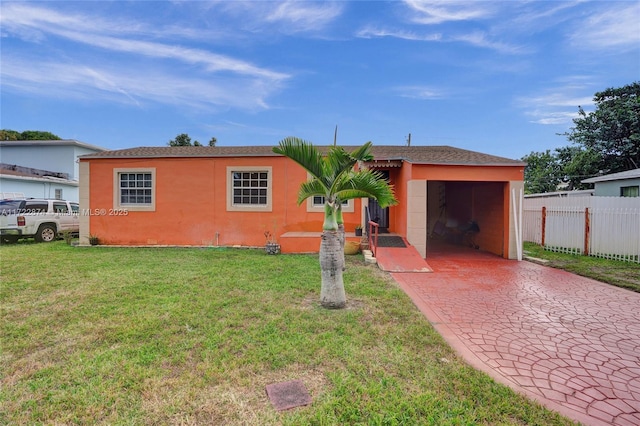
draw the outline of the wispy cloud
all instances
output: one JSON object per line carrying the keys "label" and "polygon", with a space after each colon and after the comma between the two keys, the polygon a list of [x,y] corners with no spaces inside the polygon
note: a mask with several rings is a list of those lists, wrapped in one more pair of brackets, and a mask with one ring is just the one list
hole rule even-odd
{"label": "wispy cloud", "polygon": [[432,25],[455,21],[462,21],[475,20],[488,17],[493,15],[493,6],[491,2],[466,1],[450,1],[406,0],[403,2],[412,10],[416,12],[412,19],[415,23]]}
{"label": "wispy cloud", "polygon": [[548,125],[570,125],[573,119],[578,117],[578,106],[582,107],[586,110],[593,108],[593,94],[588,95],[592,90],[589,84],[585,80],[585,76],[574,76],[566,78],[555,87],[544,89],[535,95],[518,97],[515,101],[517,107],[523,110],[533,123]]}
{"label": "wispy cloud", "polygon": [[418,85],[414,86],[402,86],[394,88],[393,91],[402,97],[413,99],[425,100],[429,100],[442,99],[447,97],[448,95],[441,89],[428,86],[421,86]]}
{"label": "wispy cloud", "polygon": [[386,29],[372,26],[368,26],[356,32],[356,36],[362,38],[379,38],[388,37],[414,41],[442,41],[442,34],[438,33],[428,34],[420,34],[416,32],[400,30]]}
{"label": "wispy cloud", "polygon": [[510,54],[515,54],[524,53],[528,51],[526,47],[493,40],[484,32],[479,31],[465,34],[455,35],[451,37],[451,41],[465,42],[474,46],[493,50],[501,53]]}
{"label": "wispy cloud", "polygon": [[615,2],[615,7],[608,8],[607,10],[599,10],[595,11],[574,30],[571,36],[571,41],[574,46],[590,49],[608,49],[612,48],[623,49],[636,48],[640,43],[640,3],[636,1],[627,3]]}
{"label": "wispy cloud", "polygon": [[202,109],[237,108],[250,110],[268,107],[266,99],[275,89],[270,85],[255,79],[221,78],[214,82],[207,78],[193,77],[186,78],[176,74],[170,74],[153,68],[131,71],[123,70],[116,66],[104,66],[99,67],[76,63],[40,62],[38,67],[33,67],[31,60],[14,59],[3,65],[3,87],[19,89],[21,92],[35,95],[96,101],[106,101],[139,106],[152,102]]}
{"label": "wispy cloud", "polygon": [[[251,109],[267,107],[267,97],[280,89],[291,75],[256,65],[248,61],[204,49],[181,45],[180,41],[189,42],[176,36],[176,42],[149,41],[144,38],[168,38],[161,28],[152,30],[127,20],[110,19],[71,13],[67,14],[25,3],[3,5],[2,24],[3,37],[16,36],[35,47],[20,52],[3,49],[2,85],[18,90],[41,90],[41,95],[86,97],[106,96],[138,105],[145,101],[149,101],[186,104],[203,108],[219,105]],[[62,38],[75,46],[92,49],[90,54],[84,53],[82,61],[75,53],[75,49],[42,52],[40,45],[50,37]],[[112,57],[114,52],[136,61],[137,69],[135,73],[120,65]],[[190,69],[189,78],[182,71],[186,66]],[[38,62],[39,67],[33,67],[33,62]]]}
{"label": "wispy cloud", "polygon": [[387,37],[413,41],[432,42],[455,43],[465,43],[477,47],[496,51],[500,53],[509,54],[519,54],[528,51],[525,47],[497,41],[491,40],[486,33],[480,31],[469,33],[446,35],[446,36],[441,33],[430,33],[422,34],[416,31],[399,30],[368,26],[356,32],[356,36],[362,38],[382,38]]}
{"label": "wispy cloud", "polygon": [[316,33],[323,30],[341,16],[345,7],[346,3],[337,1],[296,1],[288,0],[279,2],[267,1],[225,1],[216,3],[216,6],[223,10],[225,15],[233,17],[235,26],[246,31],[258,33],[283,34]]}
{"label": "wispy cloud", "polygon": [[298,31],[304,31],[317,30],[323,28],[329,23],[335,20],[342,12],[343,8],[343,4],[336,2],[310,2],[286,1],[281,3],[275,3],[275,7],[266,16],[266,21],[292,25]]}
{"label": "wispy cloud", "polygon": [[360,30],[356,32],[356,36],[362,38],[380,38],[385,37],[416,41],[468,44],[480,48],[496,51],[503,54],[519,54],[527,51],[524,47],[517,44],[508,43],[497,39],[495,35],[485,30],[446,26],[439,26],[436,32],[429,30],[425,31],[421,29],[426,27],[430,28],[434,25],[462,21],[468,21],[489,20],[496,12],[494,3],[484,2],[463,2],[406,0],[404,4],[407,8],[409,15],[405,17],[408,23],[413,29],[406,29],[406,25],[398,24],[394,29],[393,24],[377,25],[366,25]]}

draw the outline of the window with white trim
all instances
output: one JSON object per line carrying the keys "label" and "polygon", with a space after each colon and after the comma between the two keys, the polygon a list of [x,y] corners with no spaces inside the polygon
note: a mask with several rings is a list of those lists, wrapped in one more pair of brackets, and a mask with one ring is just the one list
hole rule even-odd
{"label": "window with white trim", "polygon": [[120,204],[123,205],[151,205],[152,201],[152,173],[120,173],[119,178]]}
{"label": "window with white trim", "polygon": [[[314,196],[307,199],[307,212],[320,212],[324,213],[325,196]],[[342,201],[342,211],[346,213],[349,212],[354,212],[354,199]]]}
{"label": "window with white trim", "polygon": [[621,187],[620,190],[620,195],[623,197],[636,197],[640,196],[640,186],[635,185],[637,186],[631,186]]}
{"label": "window with white trim", "polygon": [[264,167],[241,166],[236,167],[230,166],[227,169],[228,188],[227,195],[227,210],[234,211],[271,211],[272,177],[272,167]]}
{"label": "window with white trim", "polygon": [[[314,196],[312,202],[313,207],[323,207],[325,203],[325,197],[323,196]],[[349,205],[349,200],[343,200],[342,203],[343,208]]]}
{"label": "window with white trim", "polygon": [[155,168],[142,168],[138,169],[118,168],[114,170],[114,208],[136,211],[155,211]]}

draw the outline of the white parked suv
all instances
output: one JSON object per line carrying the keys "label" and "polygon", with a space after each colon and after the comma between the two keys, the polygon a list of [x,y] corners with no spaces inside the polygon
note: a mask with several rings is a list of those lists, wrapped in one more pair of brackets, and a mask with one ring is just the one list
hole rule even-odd
{"label": "white parked suv", "polygon": [[28,198],[25,199],[0,200],[0,237],[3,243],[15,243],[18,239],[34,237],[37,242],[49,242],[54,241],[62,231],[79,232],[79,204],[62,200]]}

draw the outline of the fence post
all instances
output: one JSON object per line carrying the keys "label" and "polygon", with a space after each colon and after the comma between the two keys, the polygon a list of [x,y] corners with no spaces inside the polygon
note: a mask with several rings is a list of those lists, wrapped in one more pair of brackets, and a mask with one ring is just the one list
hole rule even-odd
{"label": "fence post", "polygon": [[541,246],[544,247],[545,245],[545,240],[546,220],[546,206],[542,206],[542,212],[541,217],[542,215],[541,226]]}
{"label": "fence post", "polygon": [[590,226],[589,209],[587,206],[585,209],[585,229],[584,250],[584,255],[587,256],[589,255],[589,248],[590,230]]}

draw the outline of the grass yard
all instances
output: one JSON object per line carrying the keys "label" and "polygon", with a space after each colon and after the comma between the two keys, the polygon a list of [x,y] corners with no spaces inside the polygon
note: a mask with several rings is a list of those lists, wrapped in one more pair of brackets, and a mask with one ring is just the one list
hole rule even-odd
{"label": "grass yard", "polygon": [[524,242],[524,251],[530,256],[549,261],[546,265],[560,269],[566,270],[573,273],[617,286],[635,291],[640,293],[640,264],[631,262],[626,262],[588,256],[575,255],[555,252],[545,250],[543,246],[528,242]]}
{"label": "grass yard", "polygon": [[[0,247],[1,275],[1,369],[0,424],[22,425],[45,424],[125,424],[326,425],[349,424],[386,425],[563,425],[572,423],[517,394],[461,362],[399,288],[375,266],[366,266],[360,256],[349,257],[345,279],[349,308],[331,312],[318,306],[320,273],[316,255],[269,256],[260,251],[221,249],[190,249],[74,248],[61,241],[48,244],[22,243]],[[267,384],[296,379],[302,380],[314,399],[312,405],[276,413],[264,392]]]}

